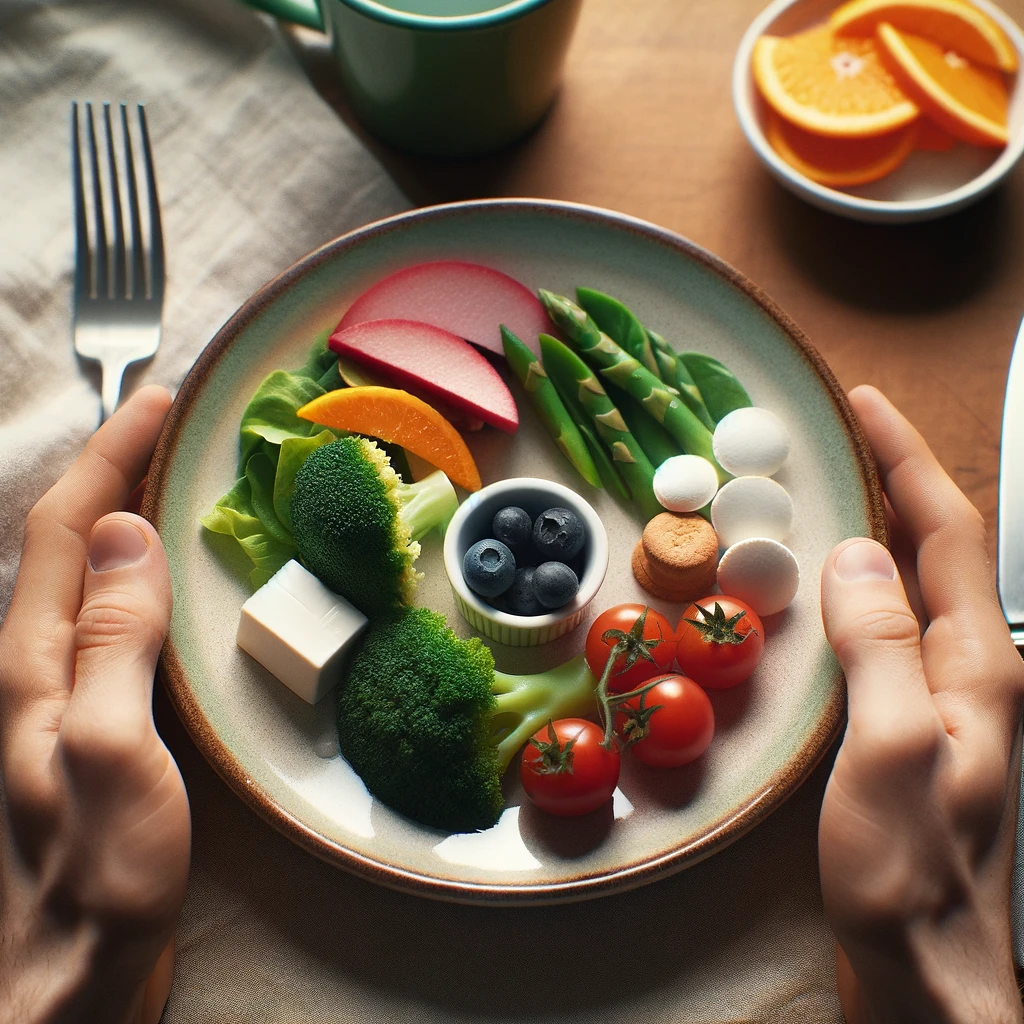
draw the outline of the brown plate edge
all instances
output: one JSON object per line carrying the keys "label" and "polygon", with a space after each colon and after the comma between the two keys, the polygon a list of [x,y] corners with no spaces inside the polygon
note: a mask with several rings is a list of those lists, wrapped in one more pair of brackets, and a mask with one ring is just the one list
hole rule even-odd
{"label": "brown plate edge", "polygon": [[[495,905],[553,904],[609,895],[633,888],[693,865],[746,834],[782,804],[812,773],[841,731],[846,705],[843,675],[837,673],[825,714],[795,757],[740,806],[717,821],[693,842],[660,856],[607,873],[543,885],[492,885],[452,881],[401,870],[337,846],[289,814],[252,780],[210,725],[192,693],[172,640],[167,637],[157,673],[188,733],[211,766],[240,798],[274,828],[317,857],[375,883],[399,890],[446,901]],[[165,477],[179,435],[204,381],[226,351],[237,333],[297,280],[328,258],[368,237],[400,229],[411,220],[439,219],[477,208],[492,211],[528,210],[617,226],[683,253],[710,269],[757,304],[782,329],[822,382],[848,435],[865,484],[867,520],[872,538],[888,545],[888,527],[881,486],[874,458],[847,398],[832,371],[805,334],[766,293],[723,260],[680,235],[631,216],[586,205],[554,200],[505,199],[466,201],[416,209],[366,225],[324,244],[266,283],[231,316],[195,361],[178,391],[154,451],[141,512],[158,530]]]}

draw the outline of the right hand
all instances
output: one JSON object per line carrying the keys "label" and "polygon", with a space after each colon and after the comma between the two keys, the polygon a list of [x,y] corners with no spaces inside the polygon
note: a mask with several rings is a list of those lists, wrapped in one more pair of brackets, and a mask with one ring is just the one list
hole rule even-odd
{"label": "right hand", "polygon": [[171,939],[184,898],[189,862],[190,830],[188,801],[178,768],[154,728],[151,705],[154,670],[171,614],[171,588],[166,558],[156,530],[142,518],[120,511],[144,476],[171,400],[165,389],[144,387],[92,437],[81,456],[29,514],[16,587],[0,640],[0,1024],[54,1020],[111,1024],[156,1024],[170,989]]}
{"label": "right hand", "polygon": [[822,604],[826,632],[847,677],[849,714],[846,732],[826,791],[819,824],[820,869],[825,910],[838,943],[838,985],[848,1024],[1009,1024],[1023,1019],[1011,958],[1009,901],[1020,776],[1021,715],[1024,704],[1024,664],[1013,646],[994,590],[982,517],[947,476],[918,432],[872,387],[852,390],[850,399],[874,453],[889,503],[896,562],[882,545],[862,538],[843,542],[829,556],[822,572]]}

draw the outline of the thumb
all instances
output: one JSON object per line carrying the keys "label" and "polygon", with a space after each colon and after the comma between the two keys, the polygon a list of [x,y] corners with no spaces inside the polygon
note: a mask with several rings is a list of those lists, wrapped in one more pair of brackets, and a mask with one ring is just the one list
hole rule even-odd
{"label": "thumb", "polygon": [[118,511],[99,519],[91,531],[81,607],[76,624],[76,656],[74,688],[61,730],[105,735],[116,743],[119,736],[127,742],[134,736],[136,744],[152,721],[151,699],[154,671],[171,615],[171,586],[165,553],[155,529],[142,517]]}
{"label": "thumb", "polygon": [[846,675],[850,726],[847,734],[878,740],[895,740],[932,719],[934,711],[925,677],[921,656],[919,623],[911,607],[893,559],[887,549],[873,540],[857,538],[840,543],[824,562],[821,581],[822,611],[826,635]]}

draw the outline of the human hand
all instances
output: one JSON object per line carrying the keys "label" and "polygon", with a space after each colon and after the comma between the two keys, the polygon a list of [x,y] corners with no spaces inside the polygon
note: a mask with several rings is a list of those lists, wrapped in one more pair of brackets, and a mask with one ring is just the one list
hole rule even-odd
{"label": "human hand", "polygon": [[850,540],[836,546],[822,570],[822,607],[827,636],[847,676],[849,713],[847,730],[826,790],[819,826],[820,869],[825,909],[836,939],[839,993],[849,1024],[980,1022],[1002,1024],[1023,1019],[1011,957],[1009,899],[1020,774],[1020,728],[1024,688],[1024,664],[1013,646],[996,595],[987,554],[984,520],[941,468],[923,439],[876,389],[860,386],[849,397],[875,455],[888,501],[896,561],[874,541]]}
{"label": "human hand", "polygon": [[14,597],[0,637],[0,1024],[51,1021],[156,1024],[170,989],[171,938],[184,897],[189,861],[190,827],[187,797],[178,769],[154,728],[151,703],[154,669],[171,613],[171,589],[165,554],[154,528],[137,516],[120,511],[145,473],[171,400],[165,389],[144,387],[94,435],[79,458],[29,514]]}

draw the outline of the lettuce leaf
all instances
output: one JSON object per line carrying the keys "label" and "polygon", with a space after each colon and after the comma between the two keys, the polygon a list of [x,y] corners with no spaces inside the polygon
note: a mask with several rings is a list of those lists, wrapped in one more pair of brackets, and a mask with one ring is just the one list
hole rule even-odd
{"label": "lettuce leaf", "polygon": [[234,485],[199,522],[209,531],[234,538],[253,566],[248,578],[254,590],[269,580],[297,551],[291,532],[290,507],[297,471],[312,450],[339,437],[341,433],[297,417],[297,409],[330,390],[344,385],[337,370],[337,356],[327,348],[328,331],[317,336],[305,364],[294,372],[274,371],[261,384],[246,407],[241,420],[238,477]]}

